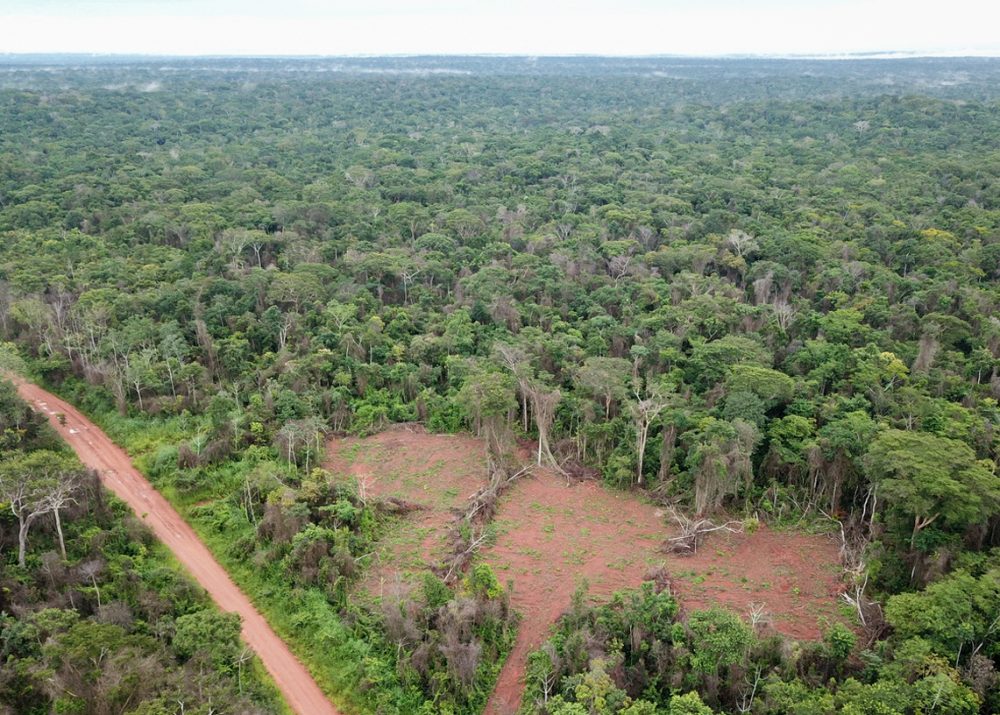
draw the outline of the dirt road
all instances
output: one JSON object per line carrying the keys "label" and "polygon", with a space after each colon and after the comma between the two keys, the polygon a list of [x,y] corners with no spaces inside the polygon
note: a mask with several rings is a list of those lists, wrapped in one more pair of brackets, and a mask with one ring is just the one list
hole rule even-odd
{"label": "dirt road", "polygon": [[[35,410],[47,415],[52,426],[75,451],[85,465],[99,472],[103,484],[133,509],[223,610],[238,613],[243,619],[242,637],[256,653],[276,683],[289,706],[300,715],[339,715],[308,672],[229,577],[191,528],[173,508],[132,465],[127,455],[74,407],[36,386],[14,377],[18,392]],[[65,425],[56,417],[60,412],[65,416]]]}

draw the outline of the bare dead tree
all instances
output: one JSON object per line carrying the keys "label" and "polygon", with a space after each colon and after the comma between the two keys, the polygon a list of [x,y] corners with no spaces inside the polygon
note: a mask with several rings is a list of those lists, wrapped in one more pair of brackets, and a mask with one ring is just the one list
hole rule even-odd
{"label": "bare dead tree", "polygon": [[547,656],[549,663],[549,667],[546,671],[541,680],[542,698],[542,704],[547,705],[550,696],[554,694],[558,682],[562,671],[562,660],[557,651],[554,645],[551,641],[546,641],[541,650]]}
{"label": "bare dead tree", "polygon": [[756,250],[758,247],[756,240],[750,235],[743,231],[734,228],[728,235],[725,240],[726,246],[735,254],[740,257],[743,257],[749,253]]}
{"label": "bare dead tree", "polygon": [[549,435],[555,415],[555,410],[562,397],[560,390],[546,391],[542,385],[535,383],[531,388],[531,399],[538,435],[537,466],[548,466],[560,473],[565,474],[563,469],[553,454],[549,442]]}
{"label": "bare dead tree", "polygon": [[249,231],[245,229],[227,229],[222,232],[220,237],[216,239],[217,248],[220,252],[227,253],[230,259],[230,268],[234,271],[242,270],[244,266],[242,258],[243,253],[246,247],[251,241],[251,236]]}
{"label": "bare dead tree", "polygon": [[751,712],[756,694],[761,682],[761,668],[758,664],[755,669],[752,680],[749,672],[745,677],[745,687],[740,696],[740,701],[737,707],[737,712],[742,714]]}
{"label": "bare dead tree", "polygon": [[61,510],[78,502],[75,496],[80,486],[80,481],[78,473],[68,473],[57,481],[45,498],[48,508],[53,513],[62,559],[67,559],[64,535],[61,522]]}
{"label": "bare dead tree", "polygon": [[286,422],[278,432],[275,438],[276,445],[284,451],[289,468],[298,463],[299,452],[305,457],[304,467],[307,474],[309,470],[311,457],[320,451],[323,437],[326,432],[326,425],[319,417],[309,417],[303,419]]}
{"label": "bare dead tree", "polygon": [[768,301],[773,285],[773,271],[768,271],[765,275],[757,279],[753,282],[754,296],[754,301],[756,305],[760,305]]}
{"label": "bare dead tree", "polygon": [[918,355],[914,360],[910,370],[914,373],[926,373],[930,368],[934,362],[940,348],[940,344],[937,339],[940,329],[935,326],[930,326],[921,338],[919,344]]}
{"label": "bare dead tree", "polygon": [[619,255],[611,258],[608,262],[608,271],[610,275],[614,280],[616,285],[620,282],[623,277],[628,273],[633,257],[630,255]]}
{"label": "bare dead tree", "polygon": [[358,498],[362,505],[366,507],[367,503],[369,484],[371,480],[371,475],[365,474],[358,477],[356,481],[357,485]]}
{"label": "bare dead tree", "polygon": [[238,672],[238,691],[242,696],[243,692],[242,673],[244,665],[252,661],[255,653],[248,647],[244,647],[236,661]]}
{"label": "bare dead tree", "polygon": [[85,579],[89,580],[95,592],[99,609],[101,606],[101,596],[99,587],[96,580],[96,576],[100,574],[105,569],[105,563],[100,559],[93,559],[82,563],[79,567],[79,572]]}
{"label": "bare dead tree", "polygon": [[866,557],[867,549],[873,537],[871,517],[874,515],[877,504],[877,492],[873,487],[868,493],[862,507],[862,513],[859,523],[848,529],[843,522],[822,511],[823,515],[838,525],[841,543],[840,555],[844,570],[846,589],[841,595],[842,599],[856,611],[859,620],[871,644],[880,637],[885,627],[881,604],[866,597],[866,592],[869,580]]}
{"label": "bare dead tree", "polygon": [[466,642],[460,639],[458,634],[449,630],[445,634],[443,641],[439,647],[440,651],[445,658],[449,671],[453,678],[467,688],[471,687],[482,653],[482,644],[478,639],[474,638]]}
{"label": "bare dead tree", "polygon": [[691,518],[674,509],[670,508],[671,517],[681,532],[679,536],[668,538],[664,543],[663,548],[666,552],[683,556],[697,554],[697,549],[709,534],[720,531],[731,533],[743,533],[743,522],[735,521],[730,521],[723,524],[717,524],[706,518]]}
{"label": "bare dead tree", "polygon": [[782,330],[786,331],[791,323],[796,311],[792,305],[786,302],[779,300],[772,304],[773,313],[777,323]]}
{"label": "bare dead tree", "polygon": [[510,371],[517,382],[519,395],[521,400],[522,414],[522,426],[524,431],[528,432],[529,422],[529,402],[532,389],[533,373],[527,353],[520,348],[503,343],[495,343],[494,351],[500,363]]}
{"label": "bare dead tree", "polygon": [[770,622],[770,617],[766,610],[766,604],[759,602],[750,602],[748,605],[748,619],[753,630],[757,632]]}
{"label": "bare dead tree", "polygon": [[642,486],[643,480],[644,455],[648,439],[650,428],[660,413],[673,403],[674,394],[667,394],[653,390],[646,397],[642,397],[638,391],[635,392],[636,401],[631,409],[636,431],[637,449],[637,484]]}
{"label": "bare dead tree", "polygon": [[6,502],[11,513],[18,522],[18,563],[20,567],[25,568],[28,537],[31,527],[39,518],[52,511],[53,507],[49,497],[60,482],[58,472],[59,457],[49,452],[37,451],[25,458],[12,460],[0,466],[0,499]]}

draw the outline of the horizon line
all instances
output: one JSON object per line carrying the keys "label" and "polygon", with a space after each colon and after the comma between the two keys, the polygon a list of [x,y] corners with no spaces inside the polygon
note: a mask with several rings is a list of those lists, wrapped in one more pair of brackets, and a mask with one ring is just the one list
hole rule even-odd
{"label": "horizon line", "polygon": [[1000,49],[985,52],[965,49],[951,51],[881,50],[853,52],[809,53],[749,53],[703,54],[647,53],[639,54],[581,53],[474,53],[428,52],[323,54],[317,53],[292,54],[283,53],[157,53],[78,51],[67,52],[44,50],[25,52],[0,51],[0,58],[38,58],[42,57],[147,59],[151,60],[172,59],[275,59],[298,60],[351,59],[489,58],[504,59],[680,59],[703,60],[840,60],[865,59],[873,60],[896,59],[1000,59]]}

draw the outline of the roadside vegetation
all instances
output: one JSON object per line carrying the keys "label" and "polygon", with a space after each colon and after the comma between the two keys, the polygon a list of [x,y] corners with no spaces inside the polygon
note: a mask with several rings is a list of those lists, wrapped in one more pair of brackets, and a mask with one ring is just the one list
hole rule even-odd
{"label": "roadside vegetation", "polygon": [[9,382],[0,380],[0,498],[7,516],[0,522],[0,667],[0,712],[28,715],[125,712],[146,715],[164,715],[177,712],[242,715],[286,712],[257,659],[241,641],[239,617],[219,613],[202,592],[181,573],[165,551],[127,508],[102,489],[96,475],[82,468],[41,417],[30,411]]}

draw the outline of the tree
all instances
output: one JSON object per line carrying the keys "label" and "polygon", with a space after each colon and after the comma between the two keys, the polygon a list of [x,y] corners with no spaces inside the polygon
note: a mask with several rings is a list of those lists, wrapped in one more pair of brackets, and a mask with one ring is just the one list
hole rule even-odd
{"label": "tree", "polygon": [[[815,421],[798,415],[788,415],[771,422],[768,432],[770,443],[769,457],[794,477],[804,475],[811,451],[815,449]],[[814,483],[810,489],[810,494],[813,498],[818,488]]]}
{"label": "tree", "polygon": [[746,659],[748,652],[754,641],[753,631],[734,613],[720,608],[714,608],[706,610],[693,612],[688,620],[688,627],[691,631],[692,659],[692,666],[696,671],[709,675],[717,675],[722,668],[742,663]]}
{"label": "tree", "polygon": [[140,351],[124,355],[124,375],[134,390],[140,411],[144,410],[142,392],[144,387],[150,386],[155,380],[154,359],[157,354],[155,348],[146,348]]}
{"label": "tree", "polygon": [[521,400],[523,431],[528,432],[529,411],[528,407],[534,375],[534,371],[531,366],[529,357],[523,349],[497,341],[493,347],[498,362],[509,370],[517,382]]}
{"label": "tree", "polygon": [[866,458],[869,475],[879,486],[885,501],[895,510],[912,515],[911,549],[916,549],[918,537],[921,531],[940,519],[958,528],[982,521],[995,512],[1000,502],[1000,480],[989,461],[977,460],[972,449],[962,442],[927,433],[890,429],[875,438]]}
{"label": "tree", "polygon": [[743,392],[749,392],[758,396],[768,409],[778,403],[788,401],[792,396],[795,386],[794,379],[783,373],[769,368],[751,364],[737,364],[732,367],[727,375],[725,384],[727,393],[731,394]]}
{"label": "tree", "polygon": [[240,639],[241,620],[237,613],[221,613],[213,608],[205,608],[179,617],[176,622],[176,631],[173,641],[174,648],[183,659],[188,659],[200,654],[207,656],[212,664],[217,668],[225,668],[234,664],[240,652]]}
{"label": "tree", "polygon": [[751,457],[755,446],[760,438],[760,433],[753,425],[738,419],[732,422],[708,417],[686,435],[689,445],[686,463],[695,478],[694,502],[696,513],[701,514],[720,507],[725,497],[738,493],[741,479],[748,486],[753,476]]}
{"label": "tree", "polygon": [[[46,450],[39,450],[25,454],[18,454],[0,463],[0,494],[7,503],[11,512],[18,522],[18,564],[23,568],[25,564],[29,530],[38,518],[65,506],[71,497],[74,471],[66,457]],[[60,523],[60,542],[65,556]]]}
{"label": "tree", "polygon": [[553,454],[549,442],[549,435],[555,415],[555,410],[562,397],[562,393],[558,390],[546,390],[541,383],[534,383],[531,387],[530,392],[536,426],[538,430],[537,464],[542,467],[543,461],[556,470],[562,473],[562,468]]}
{"label": "tree", "polygon": [[589,357],[575,372],[575,382],[578,388],[601,399],[605,408],[605,418],[610,418],[612,405],[614,401],[624,400],[628,394],[627,385],[628,379],[631,372],[631,364],[623,358],[603,357]]}
{"label": "tree", "polygon": [[820,444],[825,464],[823,470],[817,470],[816,479],[823,478],[828,484],[823,488],[829,491],[831,511],[839,507],[843,486],[848,478],[861,472],[861,462],[877,432],[877,425],[865,411],[855,410],[831,420],[819,430]]}
{"label": "tree", "polygon": [[[229,257],[231,270],[236,271],[243,269],[243,253],[246,247],[251,241],[251,232],[245,229],[225,229],[217,239],[218,250]],[[259,254],[258,256],[258,266],[259,264]]]}
{"label": "tree", "polygon": [[508,369],[516,382],[521,398],[521,405],[523,428],[527,432],[530,405],[538,434],[537,457],[537,465],[542,466],[544,462],[557,471],[562,472],[562,468],[553,454],[549,441],[551,427],[555,417],[555,410],[562,398],[562,392],[548,389],[544,380],[552,377],[544,374],[541,379],[536,379],[528,355],[523,349],[503,343],[496,343],[493,350],[499,362]]}
{"label": "tree", "polygon": [[638,485],[643,485],[643,472],[645,451],[651,426],[662,412],[676,402],[676,395],[668,392],[661,388],[657,387],[652,389],[643,397],[639,392],[635,392],[636,402],[632,403],[630,408],[636,431],[637,466],[636,479]]}
{"label": "tree", "polygon": [[697,692],[692,691],[683,695],[675,695],[670,698],[668,711],[669,715],[713,715],[713,710],[708,706],[704,704]]}
{"label": "tree", "polygon": [[765,367],[770,365],[771,357],[767,350],[750,338],[737,335],[727,335],[714,341],[697,343],[693,347],[691,355],[685,370],[686,377],[690,383],[702,389],[708,389],[723,379],[731,366],[739,364],[752,364]]}
{"label": "tree", "polygon": [[472,371],[465,380],[456,398],[476,432],[486,439],[488,453],[493,456],[498,456],[504,452],[507,444],[510,430],[509,423],[511,413],[516,409],[516,401],[512,381],[507,374],[478,367]]}
{"label": "tree", "polygon": [[582,706],[581,710],[555,707],[554,712],[574,713],[579,712],[598,715],[610,715],[621,710],[623,706],[629,706],[629,699],[625,693],[617,687],[608,672],[608,664],[604,659],[596,658],[591,661],[589,670],[579,677],[573,692],[577,705]]}
{"label": "tree", "polygon": [[179,373],[184,366],[190,350],[176,323],[165,325],[161,331],[161,339],[158,347],[164,369],[166,369],[172,397],[176,397],[176,384],[179,377]]}
{"label": "tree", "polygon": [[736,256],[743,258],[750,253],[760,249],[757,241],[751,236],[745,232],[734,228],[728,235],[725,240],[726,246],[731,249]]}
{"label": "tree", "polygon": [[285,454],[288,466],[297,465],[300,457],[304,457],[304,470],[308,475],[311,458],[320,451],[323,436],[326,432],[327,426],[319,417],[308,417],[300,420],[291,420],[285,423],[275,436],[275,441]]}
{"label": "tree", "polygon": [[76,493],[80,486],[80,473],[76,470],[64,471],[57,477],[56,482],[52,487],[46,498],[46,500],[54,518],[62,559],[67,560],[67,554],[61,518],[61,511],[72,504],[77,504]]}
{"label": "tree", "polygon": [[954,662],[982,651],[994,656],[1000,643],[1000,567],[989,569],[978,578],[964,569],[959,569],[928,585],[923,591],[893,595],[888,600],[885,611],[886,619],[900,639],[916,638],[927,639],[939,654]]}
{"label": "tree", "polygon": [[[6,380],[0,380],[0,455],[15,449],[36,448],[47,434],[44,429],[44,419],[40,414],[33,411],[18,395],[13,383]],[[0,358],[4,357],[3,352],[4,345],[0,345]],[[5,367],[0,364],[0,371]]]}

